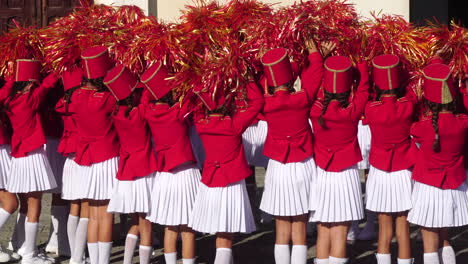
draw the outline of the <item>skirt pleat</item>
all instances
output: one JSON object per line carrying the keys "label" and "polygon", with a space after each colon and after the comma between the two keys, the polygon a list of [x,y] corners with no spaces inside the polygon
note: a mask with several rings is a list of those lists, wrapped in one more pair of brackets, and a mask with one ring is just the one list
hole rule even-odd
{"label": "skirt pleat", "polygon": [[193,229],[200,232],[214,234],[218,232],[237,233],[237,232],[246,233],[251,233],[256,229],[254,220],[246,187],[245,180],[223,187],[209,187],[200,183],[199,191],[197,195],[193,209],[192,215],[189,222],[189,226]]}
{"label": "skirt pleat", "polygon": [[403,212],[411,209],[412,205],[411,201],[412,187],[413,187],[412,174],[410,170],[403,170],[392,172],[383,171],[371,166],[370,169],[366,185],[366,209],[374,212],[389,213]]}
{"label": "skirt pleat", "polygon": [[170,172],[157,172],[152,189],[152,206],[150,212],[147,217],[147,219],[154,223],[170,226],[187,225],[190,219],[195,201],[198,191],[201,177],[200,172],[196,166],[192,164],[188,165],[183,165]]}
{"label": "skirt pleat", "polygon": [[83,177],[84,183],[85,188],[84,189],[83,199],[100,200],[109,200],[112,196],[114,187],[117,181],[116,176],[118,168],[118,157],[115,157],[99,163],[92,164],[91,166],[85,166],[86,175]]}
{"label": "skirt pleat", "polygon": [[290,163],[283,163],[270,159],[266,173],[265,178],[264,192],[261,200],[260,209],[268,214],[278,216],[294,216],[308,214],[309,210],[309,198],[311,185],[317,174],[315,162],[313,158],[309,158],[302,162]]}
{"label": "skirt pleat", "polygon": [[57,187],[53,173],[43,147],[28,154],[28,156],[17,158],[12,157],[11,164],[11,171],[7,181],[7,190],[12,193],[26,193],[40,191],[47,191]]}
{"label": "skirt pleat", "polygon": [[361,161],[357,164],[359,170],[360,169],[369,169],[369,156],[371,145],[371,133],[370,128],[368,125],[364,125],[362,124],[362,120],[360,120],[358,126],[358,142],[360,147],[361,153],[363,160]]}
{"label": "skirt pleat", "polygon": [[11,157],[10,155],[11,149],[9,145],[0,145],[0,189],[4,189],[7,187],[7,183],[10,172],[11,164]]}
{"label": "skirt pleat", "polygon": [[268,130],[267,121],[259,120],[258,122],[250,126],[246,129],[242,135],[243,142],[246,159],[250,165],[260,167],[267,167],[269,159],[263,153],[264,145],[266,138]]}
{"label": "skirt pleat", "polygon": [[67,157],[64,165],[62,181],[62,199],[67,200],[75,200],[84,199],[85,193],[87,186],[87,181],[86,179],[88,175],[86,170],[90,167],[80,165],[75,162],[73,156]]}
{"label": "skirt pleat", "polygon": [[151,187],[152,189],[155,174],[153,173],[149,175],[144,177],[140,177],[132,181],[121,181],[117,180],[114,188],[113,193],[108,206],[108,212],[115,213],[121,213],[125,214],[136,213],[143,213],[148,214],[150,210],[151,206]]}
{"label": "skirt pleat", "polygon": [[465,182],[457,189],[443,189],[417,182],[415,182],[412,197],[413,206],[408,215],[408,222],[425,227],[432,228],[454,227],[468,225],[468,197],[467,193],[468,187]]}
{"label": "skirt pleat", "polygon": [[340,172],[328,172],[317,166],[317,178],[312,184],[309,207],[312,212],[310,219],[313,222],[327,222],[332,223],[352,221],[363,219],[364,215],[361,185],[359,173],[356,165]]}
{"label": "skirt pleat", "polygon": [[57,152],[59,143],[59,140],[54,138],[47,138],[47,142],[45,146],[45,151],[47,158],[48,159],[55,178],[56,184],[57,182],[57,187],[51,190],[50,192],[55,193],[60,193],[62,189],[62,182],[64,166],[66,158],[64,156]]}

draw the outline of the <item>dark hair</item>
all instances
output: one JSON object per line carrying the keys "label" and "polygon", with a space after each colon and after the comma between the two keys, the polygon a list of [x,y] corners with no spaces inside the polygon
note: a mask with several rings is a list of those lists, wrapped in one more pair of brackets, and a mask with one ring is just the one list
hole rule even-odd
{"label": "dark hair", "polygon": [[268,93],[271,95],[275,92],[277,88],[285,86],[287,88],[288,92],[292,93],[295,92],[294,86],[294,80],[291,80],[291,81],[285,84],[277,86],[268,86]]}
{"label": "dark hair", "polygon": [[72,95],[76,90],[80,88],[80,86],[76,86],[64,91],[64,93],[65,109],[65,113],[68,113],[69,105],[71,103],[71,99]]}
{"label": "dark hair", "polygon": [[83,76],[82,83],[82,85],[84,85],[89,82],[90,83],[97,88],[96,92],[102,92],[108,90],[103,81],[104,77],[97,78],[93,79],[88,79],[88,78]]}
{"label": "dark hair", "polygon": [[323,107],[320,115],[318,119],[318,122],[321,127],[326,128],[323,116],[326,112],[329,105],[332,100],[337,100],[340,104],[341,107],[344,108],[348,107],[349,103],[349,96],[351,92],[352,91],[349,91],[341,93],[332,93],[325,90],[324,89],[324,94]]}
{"label": "dark hair", "polygon": [[375,101],[380,101],[382,95],[394,95],[398,98],[400,98],[404,96],[405,94],[405,89],[399,88],[391,89],[387,90],[383,90],[378,87],[378,86],[374,86],[376,94]]}
{"label": "dark hair", "polygon": [[115,113],[117,113],[119,109],[120,106],[127,106],[127,108],[124,115],[128,118],[130,113],[133,109],[134,108],[140,104],[141,95],[143,90],[142,88],[135,88],[127,98],[117,101]]}
{"label": "dark hair", "polygon": [[437,153],[441,151],[440,139],[439,134],[439,124],[438,126],[439,113],[442,111],[449,111],[453,113],[457,113],[456,101],[453,101],[449,103],[445,104],[436,103],[429,101],[426,98],[425,103],[432,114],[432,125],[435,133],[435,137],[432,148]]}
{"label": "dark hair", "polygon": [[167,93],[167,94],[160,98],[155,100],[152,100],[152,103],[165,103],[169,105],[169,106],[173,106],[176,102],[176,101],[173,96],[172,92],[171,91]]}
{"label": "dark hair", "polygon": [[17,81],[13,83],[13,86],[8,97],[4,106],[4,109],[7,109],[5,110],[10,111],[10,109],[9,105],[11,101],[12,98],[19,92],[23,91],[25,88],[26,87],[32,83],[34,83],[31,81]]}

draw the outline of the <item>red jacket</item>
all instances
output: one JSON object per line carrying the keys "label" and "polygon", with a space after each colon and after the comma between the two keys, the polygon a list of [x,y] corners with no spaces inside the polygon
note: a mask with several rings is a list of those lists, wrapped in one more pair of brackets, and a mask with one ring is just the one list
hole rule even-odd
{"label": "red jacket", "polygon": [[321,54],[316,52],[309,55],[309,66],[301,75],[302,90],[294,93],[280,90],[271,95],[265,95],[265,105],[263,111],[266,120],[268,124],[268,132],[264,147],[264,154],[270,158],[283,163],[299,162],[305,160],[313,155],[313,142],[312,131],[309,122],[309,116],[310,108],[320,85],[323,74],[323,66]]}
{"label": "red jacket", "polygon": [[316,164],[321,168],[327,171],[335,172],[339,172],[354,165],[362,160],[361,152],[359,146],[357,136],[358,124],[367,102],[369,93],[368,70],[366,64],[360,64],[358,67],[360,74],[360,80],[356,91],[354,91],[354,95],[350,96],[350,103],[347,108],[342,108],[338,101],[331,101],[323,118],[325,121],[326,128],[324,128],[317,122],[323,107],[322,101],[316,101],[311,110],[310,116],[314,130],[315,143],[314,147]]}
{"label": "red jacket", "polygon": [[[60,115],[62,119],[64,129],[63,130],[62,136],[59,143],[58,150],[59,153],[65,156],[76,152],[78,144],[78,139],[79,141],[77,130],[76,123],[74,119],[73,114],[70,110],[66,111],[65,101],[63,97],[57,102],[56,106],[56,110]],[[68,107],[70,109],[71,105],[71,101]]]}
{"label": "red jacket", "polygon": [[71,110],[74,114],[74,118],[76,122],[78,135],[79,139],[76,151],[75,163],[88,166],[92,164],[102,162],[119,155],[119,141],[113,123],[112,114],[116,107],[116,101],[113,95],[109,92],[98,92],[82,87],[73,93],[72,98]]}
{"label": "red jacket", "polygon": [[468,115],[454,115],[451,113],[445,113],[441,112],[438,120],[441,151],[437,153],[433,151],[432,147],[435,137],[435,133],[432,124],[432,119],[429,115],[411,126],[411,133],[415,141],[421,144],[419,154],[413,172],[413,179],[418,182],[444,189],[456,189],[465,181],[466,177],[464,166],[464,146],[466,137],[468,130]]}
{"label": "red jacket", "polygon": [[188,127],[184,116],[187,112],[185,109],[181,108],[179,103],[174,104],[171,108],[168,104],[158,103],[149,103],[145,105],[146,111],[145,115],[152,133],[152,136],[154,140],[157,162],[158,162],[158,171],[164,172],[168,172],[185,163],[196,162],[191,146]]}
{"label": "red jacket", "polygon": [[5,91],[0,98],[0,102],[2,102],[9,105],[9,109],[6,111],[11,123],[13,131],[11,142],[12,151],[11,155],[16,158],[28,156],[26,155],[31,152],[41,148],[46,142],[39,110],[41,103],[44,99],[48,91],[53,88],[57,80],[57,76],[50,74],[43,81],[39,86],[28,92],[22,93],[18,93],[11,98],[7,97],[13,86],[13,82],[9,81],[4,87]]}
{"label": "red jacket", "polygon": [[0,112],[0,145],[8,144],[12,143],[11,142],[10,123],[6,114],[2,112],[1,114]]}
{"label": "red jacket", "polygon": [[133,180],[136,178],[146,176],[156,171],[157,169],[157,164],[152,145],[150,132],[144,117],[144,109],[143,105],[139,105],[139,106],[131,110],[128,117],[124,116],[128,107],[124,106],[120,106],[117,113],[113,116],[114,120],[114,125],[119,137],[120,146],[120,151],[119,166],[117,176],[117,180]]}
{"label": "red jacket", "polygon": [[230,184],[238,182],[246,178],[251,175],[251,171],[245,157],[242,141],[242,134],[257,116],[263,106],[263,97],[257,85],[253,83],[249,83],[247,88],[248,90],[248,109],[235,113],[232,117],[217,115],[211,115],[207,117],[200,115],[195,116],[195,123],[196,129],[199,134],[206,153],[206,158],[202,173],[202,182],[209,187],[224,187]]}
{"label": "red jacket", "polygon": [[384,171],[390,172],[407,169],[413,166],[414,164],[418,149],[410,137],[410,129],[413,122],[415,106],[416,102],[415,98],[409,95],[398,99],[396,96],[388,97],[381,97],[381,101],[373,101],[368,103],[365,109],[365,113],[366,119],[370,127],[372,135],[371,140],[371,146],[369,160],[370,164],[374,167]]}

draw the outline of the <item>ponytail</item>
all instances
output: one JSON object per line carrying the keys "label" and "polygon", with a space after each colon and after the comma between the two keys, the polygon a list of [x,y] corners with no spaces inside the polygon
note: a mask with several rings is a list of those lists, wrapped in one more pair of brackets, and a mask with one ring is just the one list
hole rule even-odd
{"label": "ponytail", "polygon": [[329,105],[332,100],[337,100],[342,108],[346,108],[349,104],[349,100],[350,91],[345,92],[341,93],[331,93],[327,91],[324,90],[324,101],[322,110],[318,120],[319,125],[323,128],[326,128],[325,123],[323,116],[326,112]]}
{"label": "ponytail", "polygon": [[427,100],[425,102],[432,114],[432,126],[434,130],[435,134],[435,137],[433,143],[432,149],[437,153],[441,151],[440,137],[439,132],[439,126],[438,122],[439,118],[439,113],[444,110],[449,111],[455,114],[457,111],[457,102],[455,101],[446,104],[442,104],[431,102]]}

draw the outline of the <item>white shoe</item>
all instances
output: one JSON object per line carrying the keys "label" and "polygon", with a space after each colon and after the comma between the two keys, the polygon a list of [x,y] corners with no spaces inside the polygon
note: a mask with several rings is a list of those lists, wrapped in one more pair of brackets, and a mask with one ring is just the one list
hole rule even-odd
{"label": "white shoe", "polygon": [[51,253],[57,255],[58,257],[59,253],[58,246],[54,245],[47,244],[46,249],[45,247],[45,252],[47,253]]}
{"label": "white shoe", "polygon": [[0,263],[4,263],[9,262],[11,258],[9,254],[8,253],[3,251],[2,247],[0,245]]}
{"label": "white shoe", "polygon": [[31,253],[26,255],[25,255],[22,257],[21,264],[53,264],[54,262],[54,260],[52,260],[48,257],[44,255],[40,254]]}
{"label": "white shoe", "polygon": [[19,261],[21,259],[21,255],[20,255],[16,252],[11,252],[10,256],[13,261]]}

